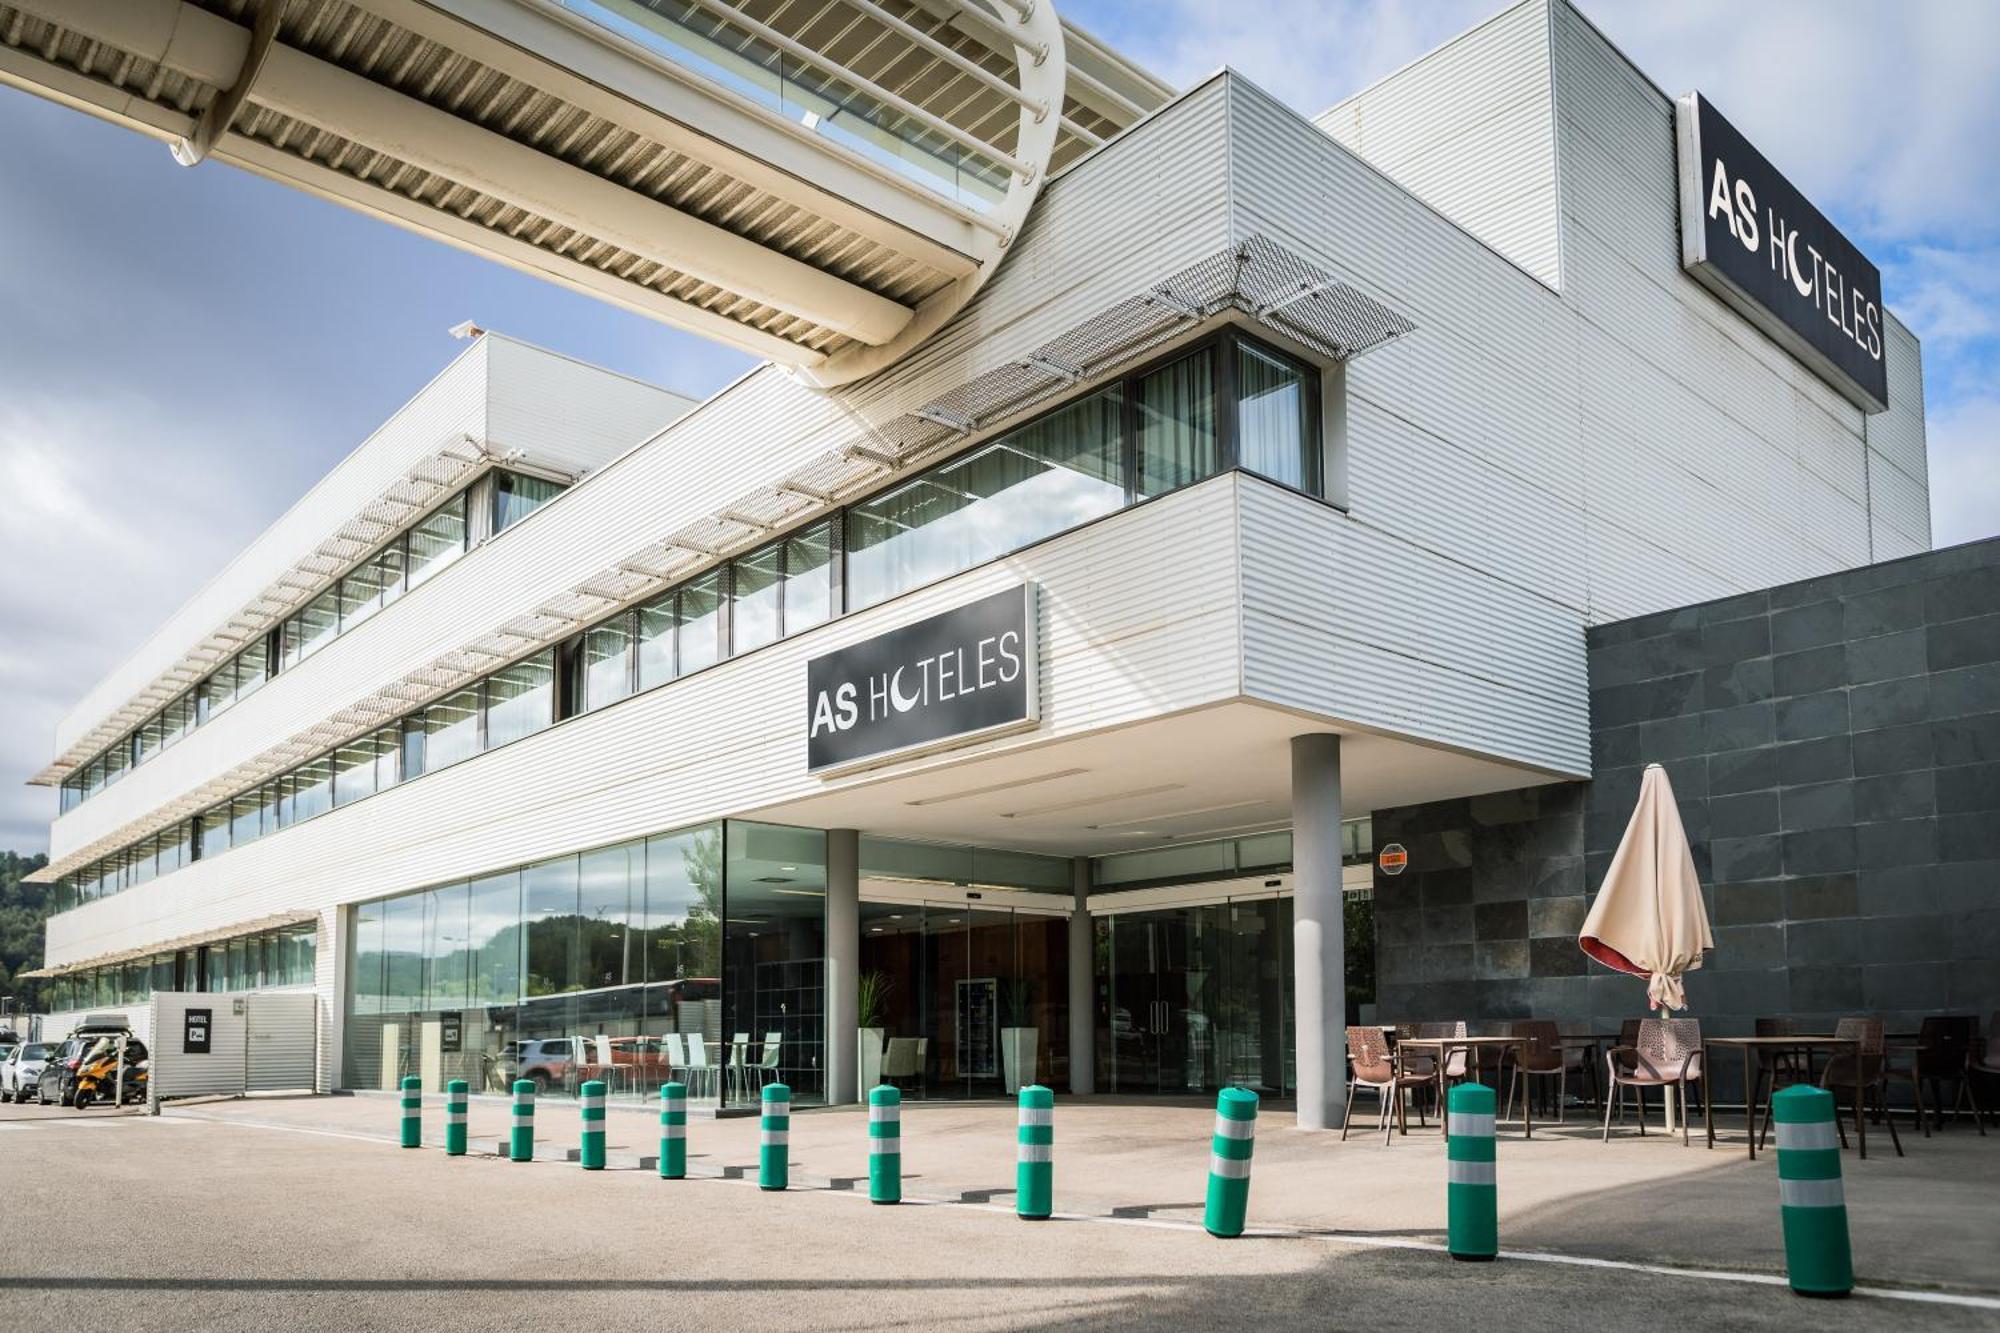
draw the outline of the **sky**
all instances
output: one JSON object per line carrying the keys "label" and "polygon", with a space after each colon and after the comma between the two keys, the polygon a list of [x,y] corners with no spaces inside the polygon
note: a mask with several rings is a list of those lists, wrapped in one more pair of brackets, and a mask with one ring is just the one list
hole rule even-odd
{"label": "sky", "polygon": [[[702,397],[749,367],[742,355],[216,162],[185,170],[157,143],[12,89],[0,88],[0,850],[45,851],[54,794],[21,784],[50,758],[54,726],[67,707],[462,348],[446,331],[462,319]],[[2000,42],[2000,5],[1931,0],[1676,0],[1581,0],[1581,9],[1662,88],[1702,91],[1882,268],[1886,302],[1924,341],[1934,541],[1941,546],[2000,532]],[[1502,0],[1062,0],[1061,12],[1180,88],[1226,64],[1311,115],[1496,12]]]}

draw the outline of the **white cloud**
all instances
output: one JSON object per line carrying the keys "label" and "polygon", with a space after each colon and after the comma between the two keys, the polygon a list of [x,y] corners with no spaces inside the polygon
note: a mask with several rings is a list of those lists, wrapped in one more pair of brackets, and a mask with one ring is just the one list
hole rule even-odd
{"label": "white cloud", "polygon": [[1993,535],[2000,522],[2000,396],[1987,394],[1958,401],[1932,414],[1927,423],[1928,432],[1933,544],[1940,547]]}

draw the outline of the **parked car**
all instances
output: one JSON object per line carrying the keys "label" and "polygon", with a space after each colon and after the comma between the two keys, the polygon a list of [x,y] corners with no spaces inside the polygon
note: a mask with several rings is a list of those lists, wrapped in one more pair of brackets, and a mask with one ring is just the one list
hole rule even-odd
{"label": "parked car", "polygon": [[559,1037],[546,1039],[526,1039],[509,1042],[501,1053],[507,1080],[526,1079],[533,1081],[538,1095],[552,1088],[562,1089],[567,1087],[576,1068],[585,1058],[583,1039],[578,1037]]}
{"label": "parked car", "polygon": [[0,1101],[25,1103],[36,1092],[39,1078],[49,1058],[56,1049],[56,1043],[28,1042],[15,1048],[0,1066]]}

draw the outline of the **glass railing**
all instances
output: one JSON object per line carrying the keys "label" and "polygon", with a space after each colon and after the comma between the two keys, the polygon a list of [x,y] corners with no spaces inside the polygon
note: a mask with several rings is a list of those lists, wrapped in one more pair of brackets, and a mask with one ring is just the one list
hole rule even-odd
{"label": "glass railing", "polygon": [[813,66],[773,46],[761,37],[685,0],[557,0],[566,10],[774,111],[953,201],[984,212],[997,204],[1007,193],[1011,173],[1006,165],[914,120],[849,82],[832,61]]}

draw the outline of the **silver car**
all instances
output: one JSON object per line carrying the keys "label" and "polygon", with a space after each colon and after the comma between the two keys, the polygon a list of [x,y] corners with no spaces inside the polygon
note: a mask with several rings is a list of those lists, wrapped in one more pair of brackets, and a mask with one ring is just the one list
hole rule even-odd
{"label": "silver car", "polygon": [[15,1048],[0,1064],[0,1102],[24,1102],[37,1097],[40,1078],[49,1058],[57,1048],[58,1043],[30,1042]]}

